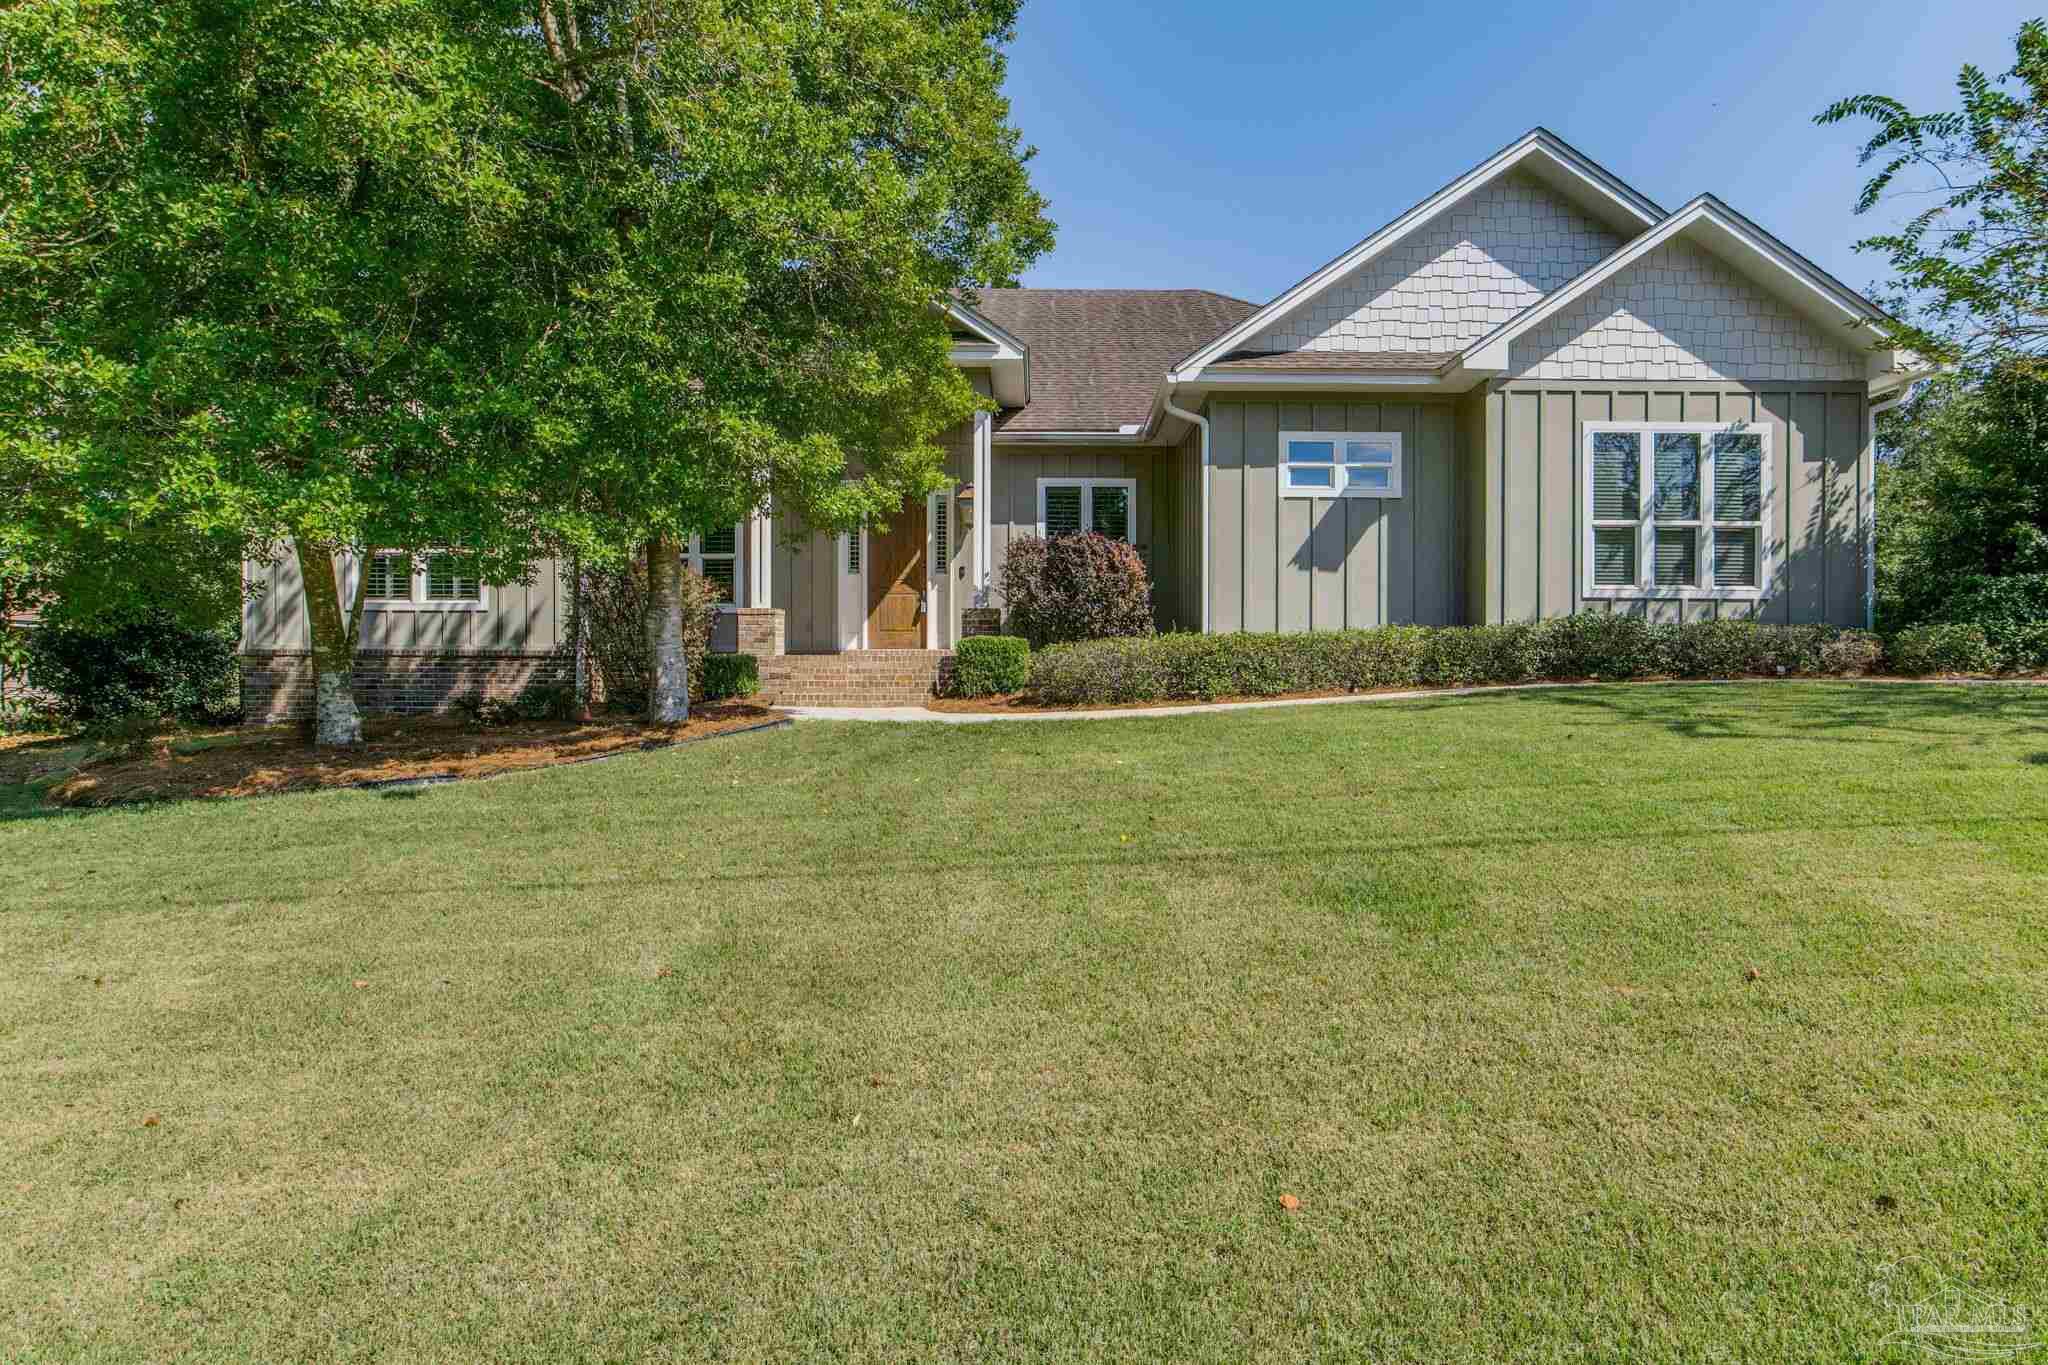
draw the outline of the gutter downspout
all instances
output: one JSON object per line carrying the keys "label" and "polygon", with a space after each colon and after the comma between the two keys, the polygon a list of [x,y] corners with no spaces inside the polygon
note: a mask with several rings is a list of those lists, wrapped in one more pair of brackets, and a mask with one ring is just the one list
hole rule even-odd
{"label": "gutter downspout", "polygon": [[1200,581],[1201,603],[1201,632],[1206,634],[1210,632],[1211,609],[1210,576],[1211,493],[1210,422],[1206,417],[1179,407],[1174,403],[1174,387],[1170,380],[1166,387],[1165,410],[1168,414],[1191,422],[1200,430],[1201,492]]}

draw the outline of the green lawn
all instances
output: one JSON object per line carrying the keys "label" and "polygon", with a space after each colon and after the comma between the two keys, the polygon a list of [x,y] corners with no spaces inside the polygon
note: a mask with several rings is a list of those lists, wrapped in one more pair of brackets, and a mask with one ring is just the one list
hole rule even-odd
{"label": "green lawn", "polygon": [[0,800],[0,1215],[0,1357],[861,1359],[1919,1359],[1869,1288],[1891,1261],[1909,1289],[1949,1278],[2032,1308],[2048,1334],[2048,690],[1787,684],[1574,690],[1153,720],[946,727],[819,724],[561,771],[403,795],[339,794],[48,817]]}

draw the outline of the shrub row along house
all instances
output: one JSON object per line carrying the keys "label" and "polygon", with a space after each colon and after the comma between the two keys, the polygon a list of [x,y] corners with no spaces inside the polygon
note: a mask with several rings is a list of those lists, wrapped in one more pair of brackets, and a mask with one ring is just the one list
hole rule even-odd
{"label": "shrub row along house", "polygon": [[[1878,308],[1710,194],[1669,212],[1540,128],[1475,167],[1263,306],[1199,290],[994,289],[950,306],[955,358],[999,409],[950,434],[949,490],[860,535],[818,536],[766,514],[692,542],[690,564],[721,584],[730,602],[713,647],[759,653],[768,690],[786,701],[905,700],[928,691],[943,655],[964,635],[998,629],[1000,567],[1014,538],[1088,530],[1132,542],[1149,567],[1160,629],[1295,632],[1401,623],[1482,624],[1600,611],[1679,621],[1743,616],[1780,623],[1866,623],[1873,520],[1872,412],[1922,373],[1914,356],[1877,347]],[[357,686],[368,706],[427,709],[474,690],[508,690],[565,668],[566,601],[555,574],[498,587],[463,577],[455,559],[375,562]],[[262,717],[304,711],[309,641],[293,565],[250,565],[262,585],[245,618],[246,710]]]}

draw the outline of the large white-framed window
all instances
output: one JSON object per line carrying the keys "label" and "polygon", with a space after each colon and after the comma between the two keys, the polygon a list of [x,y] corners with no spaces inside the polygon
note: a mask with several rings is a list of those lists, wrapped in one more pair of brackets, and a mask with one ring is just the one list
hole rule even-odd
{"label": "large white-framed window", "polygon": [[1773,496],[1770,430],[1757,423],[1588,423],[1584,432],[1584,596],[1759,598],[1770,583],[1770,544],[1766,529]]}
{"label": "large white-framed window", "polygon": [[711,581],[718,591],[720,610],[730,610],[739,605],[739,585],[745,581],[740,527],[736,525],[703,535],[690,537],[686,551],[686,562],[691,570]]}
{"label": "large white-framed window", "polygon": [[490,587],[482,582],[473,558],[455,551],[435,551],[417,555],[398,550],[378,550],[365,555],[361,571],[365,576],[364,595],[366,610],[393,611],[487,611]]}
{"label": "large white-framed window", "polygon": [[1398,498],[1403,496],[1402,434],[1397,432],[1328,432],[1281,431],[1279,492],[1281,497],[1345,497]]}
{"label": "large white-framed window", "polygon": [[1037,481],[1038,513],[1038,534],[1043,537],[1092,532],[1135,544],[1136,480],[1112,478],[1061,478],[1042,478]]}

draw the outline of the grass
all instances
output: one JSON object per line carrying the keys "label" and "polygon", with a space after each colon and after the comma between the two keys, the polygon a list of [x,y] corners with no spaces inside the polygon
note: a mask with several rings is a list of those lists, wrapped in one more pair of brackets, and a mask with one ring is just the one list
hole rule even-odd
{"label": "grass", "polygon": [[1579,690],[1172,719],[972,726],[815,725],[587,767],[404,795],[336,793],[0,821],[0,1214],[0,1353],[52,1358],[694,1359],[1917,1359],[1870,1286],[1889,1272],[1912,1293],[1946,1278],[2048,1312],[2048,691],[1783,684]]}

